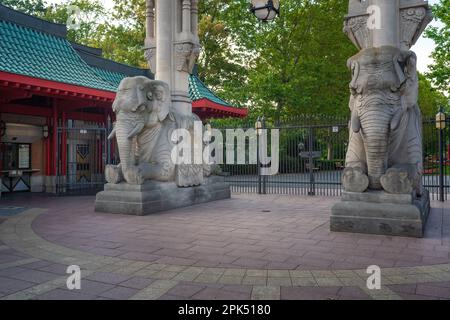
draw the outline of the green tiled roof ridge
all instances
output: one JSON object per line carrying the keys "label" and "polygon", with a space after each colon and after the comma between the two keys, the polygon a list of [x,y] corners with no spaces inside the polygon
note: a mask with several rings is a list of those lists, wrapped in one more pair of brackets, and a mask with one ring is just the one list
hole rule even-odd
{"label": "green tiled roof ridge", "polygon": [[75,49],[71,46],[70,42],[66,39],[64,39],[66,43],[75,56],[77,57],[80,62],[81,63],[85,65],[93,74],[99,78],[99,80],[110,86],[110,89],[105,89],[112,92],[116,92],[118,86],[115,86],[109,82],[105,79],[97,74],[97,72],[82,59],[78,54]]}
{"label": "green tiled roof ridge", "polygon": [[63,83],[85,87],[115,92],[116,88],[98,76],[86,62],[80,57],[67,39],[50,34],[31,28],[16,24],[10,21],[0,20],[0,39],[2,43],[0,47],[0,71],[2,71]]}
{"label": "green tiled roof ridge", "polygon": [[[0,71],[23,75],[52,81],[112,92],[116,92],[120,81],[128,75],[121,73],[89,65],[66,38],[51,34],[6,20],[0,19]],[[219,97],[213,92],[195,75],[190,75],[189,80],[189,94],[192,101],[206,99],[221,105],[231,107],[231,105]]]}
{"label": "green tiled roof ridge", "polygon": [[117,89],[119,85],[121,80],[127,77],[129,77],[125,74],[108,70],[97,67],[95,67],[91,66],[92,69],[94,73],[108,83],[113,86]]}
{"label": "green tiled roof ridge", "polygon": [[219,97],[213,92],[195,75],[191,75],[189,78],[189,93],[191,97],[191,100],[196,101],[196,100],[207,99],[221,105],[231,107],[231,105],[224,100]]}
{"label": "green tiled roof ridge", "polygon": [[[209,89],[206,86],[196,75],[191,75],[189,78],[189,94],[192,101],[195,101],[203,99],[207,99],[221,105],[231,107],[231,105],[216,95]],[[123,78],[127,77],[127,75],[117,72],[115,72],[96,67],[92,67],[99,77],[117,87]]]}

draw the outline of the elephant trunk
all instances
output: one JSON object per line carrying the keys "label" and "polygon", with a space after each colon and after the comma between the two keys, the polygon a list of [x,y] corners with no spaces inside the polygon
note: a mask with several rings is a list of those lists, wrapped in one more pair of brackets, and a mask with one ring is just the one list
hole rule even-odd
{"label": "elephant trunk", "polygon": [[132,121],[124,121],[118,120],[115,129],[115,133],[119,150],[120,162],[123,170],[125,170],[136,165],[136,159],[135,155],[136,151],[135,140],[134,138],[142,129],[140,124],[137,124]]}
{"label": "elephant trunk", "polygon": [[381,176],[385,174],[387,169],[388,151],[388,146],[390,127],[392,118],[392,114],[388,111],[390,108],[384,105],[378,105],[374,106],[368,106],[363,109],[360,114],[360,119],[363,138],[366,152],[369,183],[369,188],[375,190],[382,190],[381,180]]}

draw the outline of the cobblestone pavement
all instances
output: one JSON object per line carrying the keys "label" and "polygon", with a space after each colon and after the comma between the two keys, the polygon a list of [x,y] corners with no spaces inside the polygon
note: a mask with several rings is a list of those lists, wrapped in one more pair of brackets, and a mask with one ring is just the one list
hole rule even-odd
{"label": "cobblestone pavement", "polygon": [[[417,239],[329,232],[329,219],[330,206],[339,198],[242,195],[236,193],[231,200],[220,201],[143,217],[95,213],[93,209],[94,197],[37,197],[1,199],[0,206],[27,207],[26,211],[3,218],[4,222],[0,224],[0,299],[256,299],[450,299],[450,204],[434,203],[425,239]],[[379,265],[382,270],[382,290],[368,290],[366,268],[370,265]],[[81,290],[68,290],[66,268],[74,264],[82,268]]]}

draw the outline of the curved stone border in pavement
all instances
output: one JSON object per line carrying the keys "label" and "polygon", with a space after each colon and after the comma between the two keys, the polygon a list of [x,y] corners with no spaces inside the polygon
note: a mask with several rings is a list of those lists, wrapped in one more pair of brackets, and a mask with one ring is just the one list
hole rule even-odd
{"label": "curved stone border in pavement", "polygon": [[[12,264],[0,264],[0,269],[32,262],[38,259],[66,265],[76,264],[82,268],[84,277],[96,272],[108,272],[116,274],[148,277],[157,280],[149,286],[138,292],[132,299],[157,299],[182,281],[207,284],[242,285],[253,286],[252,299],[280,299],[280,287],[341,287],[358,286],[374,299],[399,299],[400,297],[390,290],[386,285],[425,283],[433,282],[450,281],[450,264],[431,265],[425,266],[382,268],[382,290],[368,290],[366,286],[367,275],[365,270],[327,270],[323,271],[287,270],[271,270],[236,268],[194,267],[154,263],[114,257],[107,257],[68,248],[52,243],[42,238],[35,233],[31,226],[34,219],[45,212],[45,209],[30,209],[22,214],[9,218],[0,225],[0,240],[7,246],[34,258],[25,259]],[[62,277],[3,298],[4,299],[27,299],[64,285],[67,277]]]}

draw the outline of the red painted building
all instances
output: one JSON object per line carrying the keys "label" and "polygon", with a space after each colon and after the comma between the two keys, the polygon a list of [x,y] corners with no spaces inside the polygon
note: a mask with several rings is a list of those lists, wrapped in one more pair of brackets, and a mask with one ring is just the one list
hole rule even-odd
{"label": "red painted building", "polygon": [[[0,5],[0,160],[1,192],[27,191],[40,192],[66,192],[90,188],[97,188],[103,184],[103,170],[105,163],[113,163],[118,161],[114,144],[107,141],[106,137],[114,117],[111,108],[118,85],[124,77],[141,75],[153,78],[148,70],[136,68],[102,58],[101,50],[72,43],[66,39],[67,31],[66,26],[51,23],[24,14]],[[248,110],[233,107],[210,91],[194,74],[190,79],[189,90],[193,104],[193,111],[203,119],[223,117],[245,117]]]}

